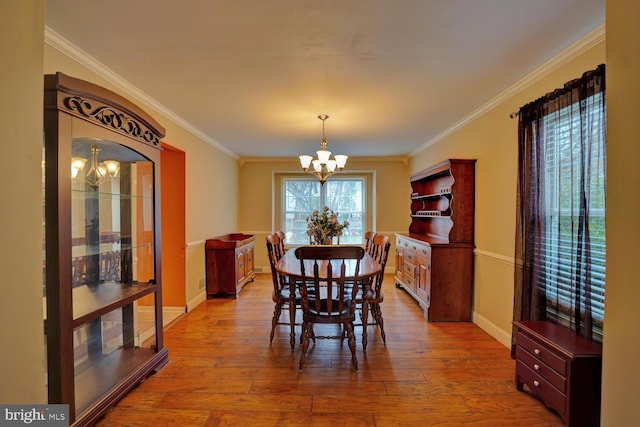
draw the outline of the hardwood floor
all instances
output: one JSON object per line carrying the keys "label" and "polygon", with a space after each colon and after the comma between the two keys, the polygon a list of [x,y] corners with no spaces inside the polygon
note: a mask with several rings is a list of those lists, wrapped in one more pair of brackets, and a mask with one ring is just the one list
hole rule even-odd
{"label": "hardwood floor", "polygon": [[[278,326],[273,344],[269,344],[272,311],[270,274],[258,274],[256,281],[245,286],[237,299],[208,299],[165,332],[165,343],[169,350],[170,362],[128,394],[99,422],[98,426],[350,426],[510,426],[562,426],[560,418],[529,394],[516,391],[514,383],[514,363],[505,347],[472,323],[427,323],[417,304],[401,289],[395,288],[392,275],[385,276],[385,300],[382,306],[388,343],[384,346],[376,327],[369,327],[369,341],[366,354],[358,347],[359,373],[352,370],[348,346],[336,340],[318,340],[310,349],[303,372],[298,372],[299,346],[292,352],[289,343],[288,326]],[[359,343],[362,328],[356,328]]]}

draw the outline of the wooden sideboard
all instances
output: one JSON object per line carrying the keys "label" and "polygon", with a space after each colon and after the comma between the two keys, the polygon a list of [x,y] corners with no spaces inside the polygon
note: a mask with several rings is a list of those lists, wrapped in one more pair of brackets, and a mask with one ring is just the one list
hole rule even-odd
{"label": "wooden sideboard", "polygon": [[578,336],[567,328],[545,321],[513,321],[516,331],[516,388],[523,392],[525,383],[528,389],[542,400],[546,406],[557,411],[564,423],[571,427],[592,427],[600,425],[601,382],[602,346]]}
{"label": "wooden sideboard", "polygon": [[206,240],[205,245],[206,281],[207,297],[222,295],[230,295],[236,298],[243,286],[255,279],[254,262],[254,236],[238,233],[233,233]]}

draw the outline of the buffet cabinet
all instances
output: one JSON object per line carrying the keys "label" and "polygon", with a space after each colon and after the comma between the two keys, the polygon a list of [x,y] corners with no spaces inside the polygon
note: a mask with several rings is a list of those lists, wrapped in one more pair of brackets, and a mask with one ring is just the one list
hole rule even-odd
{"label": "buffet cabinet", "polygon": [[592,427],[600,425],[601,382],[602,349],[600,344],[586,340],[564,327],[545,321],[514,321],[516,340],[515,356],[516,362],[516,388],[523,392],[525,383],[531,393],[540,398],[546,406],[555,410],[568,427]]}
{"label": "buffet cabinet", "polygon": [[160,251],[160,142],[165,130],[143,111],[119,95],[90,83],[58,73],[45,76],[44,99],[43,196],[43,264],[48,403],[69,404],[70,424],[76,426],[93,424],[134,386],[168,362],[168,351],[163,345]]}
{"label": "buffet cabinet", "polygon": [[408,233],[396,233],[395,282],[417,300],[429,321],[470,321],[472,313],[474,229],[475,181],[475,160],[463,159],[449,159],[410,176],[411,194],[411,221]]}
{"label": "buffet cabinet", "polygon": [[230,295],[235,299],[243,286],[255,279],[254,260],[254,236],[240,233],[233,233],[206,240],[205,245],[206,281],[207,297]]}

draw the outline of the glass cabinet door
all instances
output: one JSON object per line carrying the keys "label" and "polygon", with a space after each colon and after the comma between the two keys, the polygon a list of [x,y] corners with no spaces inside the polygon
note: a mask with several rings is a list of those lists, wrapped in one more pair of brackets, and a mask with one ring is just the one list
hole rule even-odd
{"label": "glass cabinet door", "polygon": [[[144,293],[154,289],[155,282],[154,233],[154,163],[135,151],[112,141],[89,138],[74,138],[72,144],[71,175],[71,241],[72,269],[74,365],[76,381],[76,405],[79,412],[139,365],[128,361],[148,357],[156,347],[156,320],[153,295]],[[92,382],[92,387],[83,387],[82,382]]]}

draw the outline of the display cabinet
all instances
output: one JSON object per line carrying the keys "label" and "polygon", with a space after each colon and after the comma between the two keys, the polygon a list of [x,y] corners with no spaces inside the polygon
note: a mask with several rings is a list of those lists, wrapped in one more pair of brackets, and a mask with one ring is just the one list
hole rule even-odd
{"label": "display cabinet", "polygon": [[410,183],[412,191],[410,200],[411,220],[408,233],[396,233],[396,266],[395,277],[396,285],[402,287],[419,302],[428,321],[470,321],[472,308],[475,188],[475,159],[448,159],[411,176]]}
{"label": "display cabinet", "polygon": [[90,83],[59,73],[45,76],[44,107],[44,206],[45,234],[43,264],[45,268],[45,327],[47,354],[48,402],[68,404],[71,425],[91,425],[126,393],[151,372],[160,368],[168,361],[168,351],[163,345],[160,252],[160,142],[165,130],[139,108],[117,94]]}

